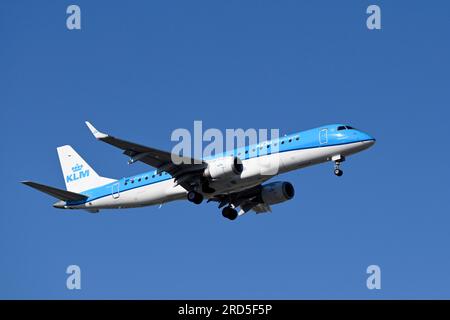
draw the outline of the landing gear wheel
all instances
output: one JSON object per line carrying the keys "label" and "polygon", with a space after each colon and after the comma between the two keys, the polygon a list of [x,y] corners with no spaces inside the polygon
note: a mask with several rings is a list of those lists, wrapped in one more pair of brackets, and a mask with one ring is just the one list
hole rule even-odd
{"label": "landing gear wheel", "polygon": [[196,204],[200,204],[203,200],[203,195],[199,193],[194,191],[190,191],[189,193],[188,191],[187,197],[188,201],[192,202]]}
{"label": "landing gear wheel", "polygon": [[235,220],[237,218],[238,214],[236,210],[230,207],[225,207],[222,211],[222,215],[226,218],[230,220]]}
{"label": "landing gear wheel", "polygon": [[340,169],[341,160],[337,160],[335,161],[334,170],[334,174],[339,177],[343,175],[343,171],[341,170]]}

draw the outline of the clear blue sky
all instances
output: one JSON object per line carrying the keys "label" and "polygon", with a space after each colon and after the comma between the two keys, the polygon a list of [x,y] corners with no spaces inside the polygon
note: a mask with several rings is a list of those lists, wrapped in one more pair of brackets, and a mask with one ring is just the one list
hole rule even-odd
{"label": "clear blue sky", "polygon": [[[216,1],[2,1],[0,5],[0,107],[2,128],[0,243],[0,298],[289,298],[450,298],[450,239],[448,122],[450,101],[450,4],[444,1]],[[249,214],[233,222],[223,219],[215,204],[195,205],[182,201],[156,207],[89,214],[82,211],[63,211],[52,208],[53,199],[18,183],[26,178],[62,188],[64,184],[55,148],[66,143],[72,145],[101,175],[119,178],[149,169],[141,163],[129,167],[120,151],[94,140],[82,121],[86,120],[120,137],[170,151],[173,145],[169,137],[174,128],[192,128],[194,120],[203,120],[205,128],[280,128],[282,134],[308,129],[329,123],[343,122],[365,130],[377,138],[376,146],[345,161],[343,178],[334,177],[331,162],[278,177],[296,185],[296,199],[274,207],[272,215]],[[82,291],[67,291],[65,268],[72,263],[82,267]],[[367,5],[377,3],[382,9],[382,31],[369,31],[365,25]],[[75,2],[82,9],[82,31],[66,30],[66,7]],[[382,290],[373,292],[366,288],[366,268],[375,263],[382,269]]]}

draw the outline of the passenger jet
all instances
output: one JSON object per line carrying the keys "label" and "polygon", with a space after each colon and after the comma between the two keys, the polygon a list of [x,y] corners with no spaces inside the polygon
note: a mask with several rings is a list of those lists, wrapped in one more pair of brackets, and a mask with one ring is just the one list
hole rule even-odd
{"label": "passenger jet", "polygon": [[[129,164],[140,161],[156,169],[151,171],[117,180],[99,176],[78,154],[71,146],[67,145],[56,148],[65,180],[66,190],[56,188],[30,181],[22,181],[27,185],[60,200],[52,206],[63,209],[83,209],[95,214],[102,209],[114,209],[140,207],[166,203],[174,200],[185,199],[195,204],[199,204],[204,200],[217,202],[225,218],[233,220],[251,210],[257,213],[271,212],[271,206],[292,199],[294,195],[294,188],[291,183],[284,181],[264,183],[278,174],[330,161],[334,162],[334,175],[342,176],[341,163],[349,156],[369,148],[375,143],[375,139],[366,133],[344,124],[334,124],[296,133],[260,143],[239,148],[201,160],[189,158],[182,161],[173,161],[182,157],[171,153],[120,139],[98,131],[91,123],[85,122],[96,139],[105,142],[122,150],[124,154],[130,157]],[[277,162],[277,171],[267,173],[266,165]]]}

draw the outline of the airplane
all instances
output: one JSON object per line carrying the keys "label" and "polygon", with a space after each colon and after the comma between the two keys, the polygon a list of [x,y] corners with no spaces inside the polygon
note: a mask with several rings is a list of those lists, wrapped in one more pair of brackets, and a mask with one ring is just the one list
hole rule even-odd
{"label": "airplane", "polygon": [[[157,169],[117,180],[99,176],[89,164],[69,145],[58,147],[57,150],[66,185],[66,191],[31,181],[21,181],[26,185],[59,199],[52,207],[63,209],[83,209],[94,214],[103,209],[116,209],[141,207],[166,203],[174,200],[185,199],[195,204],[200,204],[206,198],[208,202],[217,202],[225,218],[232,220],[252,210],[258,213],[271,212],[271,206],[292,199],[295,193],[293,185],[285,180],[265,184],[266,181],[279,174],[330,161],[334,163],[334,175],[342,176],[341,164],[349,156],[367,149],[375,143],[376,139],[368,134],[345,124],[333,124],[295,133],[260,143],[246,146],[200,160],[173,154],[169,152],[126,141],[98,131],[92,124],[86,121],[86,124],[96,139],[121,149],[130,159],[129,164],[139,161]],[[273,172],[264,171],[264,166],[277,162],[277,169]]]}

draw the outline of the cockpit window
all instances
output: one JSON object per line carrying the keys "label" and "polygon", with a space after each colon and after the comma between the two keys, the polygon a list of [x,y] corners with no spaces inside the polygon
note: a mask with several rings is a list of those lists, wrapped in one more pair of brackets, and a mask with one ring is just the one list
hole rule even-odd
{"label": "cockpit window", "polygon": [[343,130],[349,130],[356,129],[350,126],[338,126],[337,129],[338,131]]}

